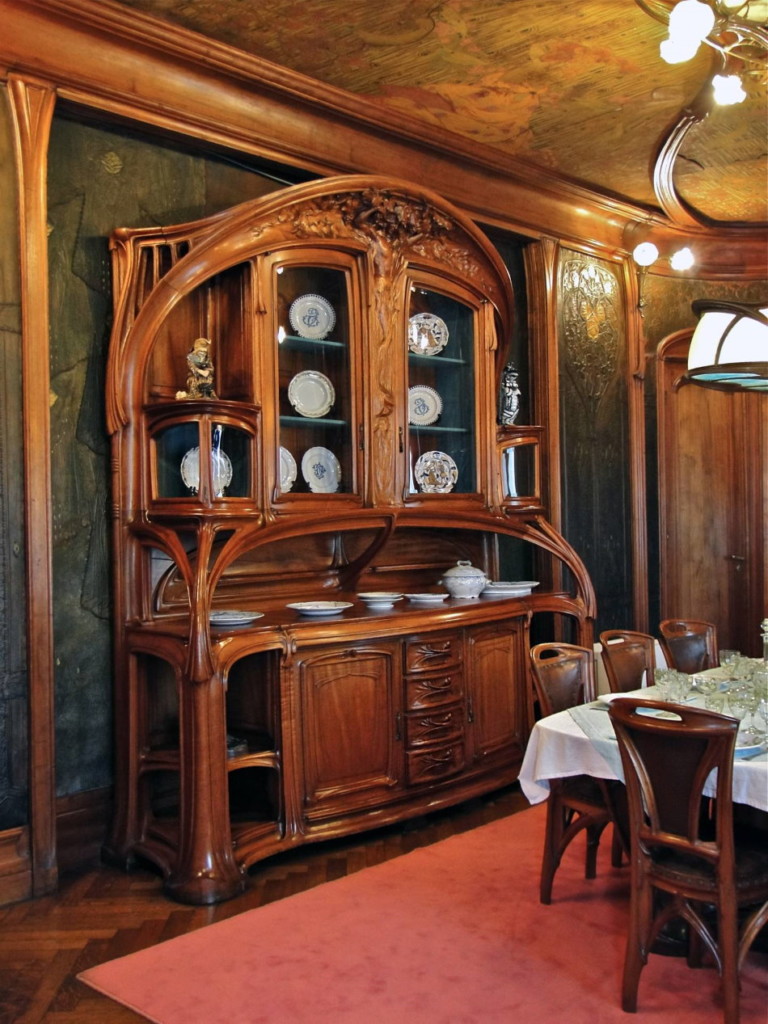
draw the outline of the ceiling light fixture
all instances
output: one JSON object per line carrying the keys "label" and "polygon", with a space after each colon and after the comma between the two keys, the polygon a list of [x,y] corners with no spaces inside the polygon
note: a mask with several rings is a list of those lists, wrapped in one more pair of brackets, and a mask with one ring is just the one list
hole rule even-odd
{"label": "ceiling light fixture", "polygon": [[768,392],[768,305],[733,303],[712,299],[700,299],[692,302],[692,309],[700,319],[692,337],[689,351],[687,371],[682,379],[710,388],[732,392],[745,391]]}
{"label": "ceiling light fixture", "polygon": [[670,34],[660,45],[661,58],[671,64],[684,62],[693,58],[703,43],[712,47],[725,58],[732,56],[744,62],[765,66],[768,56],[768,34],[765,27],[768,5],[764,0],[680,0],[671,7],[662,0],[640,0],[640,6],[655,17],[662,16],[666,8]]}

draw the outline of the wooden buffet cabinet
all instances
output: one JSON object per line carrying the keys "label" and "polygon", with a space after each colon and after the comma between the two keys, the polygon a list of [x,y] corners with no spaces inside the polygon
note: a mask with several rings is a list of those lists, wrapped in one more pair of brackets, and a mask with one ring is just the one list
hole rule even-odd
{"label": "wooden buffet cabinet", "polygon": [[[105,855],[124,866],[143,856],[163,870],[169,895],[188,903],[211,903],[237,894],[251,864],[295,845],[375,827],[451,804],[511,782],[517,774],[532,718],[527,654],[534,615],[569,616],[577,640],[590,643],[595,600],[583,564],[544,516],[541,492],[542,429],[499,423],[499,386],[511,338],[514,298],[507,270],[493,246],[468,218],[433,193],[403,182],[354,175],[295,186],[195,223],[164,229],[119,230],[114,236],[115,314],[108,369],[107,412],[112,443],[115,616],[116,815]],[[540,586],[524,598],[456,599],[423,605],[406,595],[439,592],[443,572],[465,559],[494,578],[522,563],[536,569]],[[389,609],[371,611],[357,595],[380,590],[406,594]],[[291,605],[343,602],[335,615],[310,614]]]}

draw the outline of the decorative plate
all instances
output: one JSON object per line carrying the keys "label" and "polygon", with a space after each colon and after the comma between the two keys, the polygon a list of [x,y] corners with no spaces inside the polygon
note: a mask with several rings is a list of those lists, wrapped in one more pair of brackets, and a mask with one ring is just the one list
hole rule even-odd
{"label": "decorative plate", "polygon": [[401,593],[387,592],[370,592],[366,593],[360,593],[356,596],[361,600],[371,609],[381,609],[393,607],[394,603],[401,600],[403,596]]}
{"label": "decorative plate", "polygon": [[291,490],[296,479],[297,475],[297,465],[293,456],[289,450],[281,446],[280,451],[280,487],[283,492],[287,492]]}
{"label": "decorative plate", "polygon": [[301,463],[302,474],[311,491],[318,493],[332,493],[337,491],[341,480],[341,467],[335,455],[326,448],[318,446],[310,448],[304,453]]}
{"label": "decorative plate", "polygon": [[316,418],[324,416],[331,408],[335,400],[335,392],[331,381],[323,374],[317,371],[307,370],[296,374],[289,383],[288,390],[288,398],[291,404],[297,412],[306,417]]}
{"label": "decorative plate", "polygon": [[439,393],[429,386],[414,386],[409,389],[408,401],[409,405],[409,423],[416,425],[429,425],[434,423],[442,413],[443,403]]}
{"label": "decorative plate", "polygon": [[430,451],[421,455],[415,464],[415,478],[421,490],[426,493],[447,493],[452,490],[458,479],[458,469],[453,459],[445,453],[438,451]]}
{"label": "decorative plate", "polygon": [[222,610],[210,612],[210,624],[216,626],[236,626],[249,624],[254,621],[264,616],[262,612],[239,610]]}
{"label": "decorative plate", "polygon": [[759,755],[768,752],[768,745],[764,742],[744,745],[735,747],[734,756],[737,759],[748,759]]}
{"label": "decorative plate", "polygon": [[313,294],[306,294],[296,299],[289,308],[289,320],[292,328],[300,337],[317,340],[325,338],[335,325],[336,317],[335,312],[331,304],[321,296]]}
{"label": "decorative plate", "polygon": [[414,353],[422,355],[435,355],[444,349],[449,339],[449,332],[446,324],[440,317],[427,313],[418,313],[409,318],[408,344],[409,350]]}
{"label": "decorative plate", "polygon": [[412,594],[405,594],[408,600],[416,604],[435,604],[440,603],[447,599],[449,595],[446,593],[414,593]]}
{"label": "decorative plate", "polygon": [[[233,473],[231,461],[225,452],[220,449],[212,449],[211,454],[212,480],[215,497],[221,497],[224,491],[231,481]],[[181,477],[185,485],[197,495],[199,488],[199,447],[193,447],[186,452],[182,459],[180,466]]]}
{"label": "decorative plate", "polygon": [[322,616],[333,615],[352,607],[353,603],[340,601],[313,601],[309,602],[300,602],[287,604],[288,608],[295,610],[305,615],[314,616]]}

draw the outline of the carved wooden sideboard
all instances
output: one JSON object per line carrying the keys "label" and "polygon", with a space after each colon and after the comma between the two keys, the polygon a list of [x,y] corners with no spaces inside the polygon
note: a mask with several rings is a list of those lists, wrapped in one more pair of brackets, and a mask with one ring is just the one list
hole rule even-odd
{"label": "carved wooden sideboard", "polygon": [[[241,890],[249,866],[294,845],[370,828],[452,804],[516,779],[532,717],[527,656],[531,620],[538,612],[570,617],[577,641],[590,642],[595,599],[579,558],[546,520],[540,492],[542,431],[535,426],[502,424],[497,405],[515,304],[508,275],[495,249],[469,219],[434,194],[408,183],[355,175],[295,186],[196,223],[165,229],[120,230],[114,235],[115,315],[108,368],[107,409],[113,448],[117,811],[106,855],[127,867],[140,855],[160,866],[170,896],[192,904],[224,900]],[[407,595],[441,592],[441,575],[464,559],[494,579],[521,560],[536,567],[538,587],[523,597],[418,601]],[[370,610],[358,596],[371,590],[404,594],[390,608]],[[563,574],[573,582],[569,592],[551,586]]]}

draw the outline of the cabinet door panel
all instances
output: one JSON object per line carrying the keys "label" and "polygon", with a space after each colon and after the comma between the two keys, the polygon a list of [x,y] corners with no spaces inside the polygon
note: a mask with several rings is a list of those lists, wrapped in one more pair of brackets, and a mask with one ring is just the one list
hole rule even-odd
{"label": "cabinet door panel", "polygon": [[393,789],[398,780],[398,758],[400,746],[396,739],[396,722],[395,693],[396,659],[392,649],[347,648],[305,659],[299,668],[305,772],[305,804],[308,810],[319,803],[372,804],[381,800],[381,791]]}
{"label": "cabinet door panel", "polygon": [[501,626],[477,631],[469,635],[467,665],[469,704],[469,714],[471,721],[472,754],[475,760],[493,755],[518,751],[522,758],[524,717],[525,675],[522,660],[523,647],[522,628],[519,624],[505,623]]}

